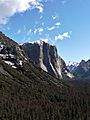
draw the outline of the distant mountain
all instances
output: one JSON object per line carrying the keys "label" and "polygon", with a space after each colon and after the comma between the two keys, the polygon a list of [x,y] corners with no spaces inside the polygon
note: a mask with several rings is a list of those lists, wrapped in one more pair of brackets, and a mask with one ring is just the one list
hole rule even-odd
{"label": "distant mountain", "polygon": [[69,61],[66,65],[67,65],[67,69],[68,68],[71,73],[79,64],[78,62],[73,62]]}
{"label": "distant mountain", "polygon": [[82,60],[78,66],[73,70],[72,71],[72,72],[76,77],[81,78],[90,78],[90,60],[86,61]]}
{"label": "distant mountain", "polygon": [[60,78],[67,78],[65,77],[73,78],[73,76],[69,71],[67,68],[65,63],[63,59],[59,56],[57,52],[57,48],[54,46],[47,43],[43,41],[39,41],[41,42],[27,43],[23,44],[22,47],[25,52],[29,58],[33,61],[33,63],[39,67],[43,68],[42,69],[55,77]]}

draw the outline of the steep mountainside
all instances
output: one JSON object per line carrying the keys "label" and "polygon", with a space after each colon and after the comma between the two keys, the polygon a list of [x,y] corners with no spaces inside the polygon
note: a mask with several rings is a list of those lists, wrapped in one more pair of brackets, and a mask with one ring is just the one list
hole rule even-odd
{"label": "steep mountainside", "polygon": [[81,78],[90,78],[90,60],[86,61],[82,60],[80,63],[72,72],[76,77]]}
{"label": "steep mountainside", "polygon": [[[4,34],[0,34],[1,48],[0,46],[1,50],[0,56],[1,54],[0,61],[0,120],[89,120],[90,118],[90,80],[86,81],[82,83],[82,82],[78,84],[77,82],[68,80],[64,81],[53,77],[46,72],[41,69],[37,67],[29,60],[24,56],[24,52],[23,51],[19,46],[19,45],[10,39],[5,36]],[[9,44],[10,49],[6,49]],[[16,45],[13,48],[12,44]],[[7,44],[6,40],[8,40]],[[2,52],[3,50],[4,48],[4,52]],[[15,50],[15,52],[11,51]],[[22,62],[19,61],[21,60]]]}
{"label": "steep mountainside", "polygon": [[23,47],[23,49],[27,55],[33,62],[33,63],[39,67],[43,68],[42,69],[55,77],[60,78],[65,78],[67,77],[72,78],[73,76],[67,69],[66,65],[63,59],[59,56],[58,55],[56,47],[47,43],[43,42],[45,41],[41,41],[39,42],[29,43],[23,44],[22,49]]}
{"label": "steep mountainside", "polygon": [[10,65],[14,68],[21,67],[23,66],[23,63],[27,61],[27,57],[26,59],[25,54],[24,52],[17,43],[12,40],[6,36],[1,32],[0,33],[0,59],[1,59],[6,63]]}

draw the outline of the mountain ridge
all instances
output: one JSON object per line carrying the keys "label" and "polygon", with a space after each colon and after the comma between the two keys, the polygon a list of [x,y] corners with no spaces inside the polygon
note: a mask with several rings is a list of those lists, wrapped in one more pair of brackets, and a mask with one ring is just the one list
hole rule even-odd
{"label": "mountain ridge", "polygon": [[84,60],[82,60],[79,64],[72,72],[77,78],[90,78],[90,59],[86,61]]}

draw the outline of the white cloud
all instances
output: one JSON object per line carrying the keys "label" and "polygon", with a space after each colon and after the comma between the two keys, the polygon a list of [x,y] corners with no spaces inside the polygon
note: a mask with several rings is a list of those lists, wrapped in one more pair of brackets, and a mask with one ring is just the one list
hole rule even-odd
{"label": "white cloud", "polygon": [[55,25],[51,27],[47,27],[47,30],[51,31],[59,27],[61,24],[62,23],[59,22],[55,23]]}
{"label": "white cloud", "polygon": [[0,24],[6,24],[8,20],[8,18],[16,14],[17,13],[22,13],[30,9],[34,9],[35,8],[39,9],[39,12],[43,12],[43,4],[40,2],[43,0],[0,0]]}
{"label": "white cloud", "polygon": [[55,40],[63,40],[63,36],[60,34],[56,36],[55,35]]}
{"label": "white cloud", "polygon": [[70,38],[70,33],[69,32],[65,32],[65,34],[64,32],[62,36],[65,38]]}
{"label": "white cloud", "polygon": [[54,24],[57,26],[60,26],[61,24],[62,23],[58,22]]}
{"label": "white cloud", "polygon": [[62,40],[66,38],[70,38],[70,33],[68,32],[66,32],[62,34],[57,34],[59,35],[55,36],[55,40]]}
{"label": "white cloud", "polygon": [[46,28],[50,31],[52,31],[54,28],[55,30],[55,26],[50,27]]}
{"label": "white cloud", "polygon": [[34,34],[38,34],[37,33],[41,34],[44,30],[43,28],[38,28],[34,30]]}
{"label": "white cloud", "polygon": [[43,4],[41,8],[41,6],[37,6],[35,7],[40,10],[39,11],[41,14],[43,11]]}
{"label": "white cloud", "polygon": [[39,28],[38,31],[39,33],[43,32],[43,28]]}

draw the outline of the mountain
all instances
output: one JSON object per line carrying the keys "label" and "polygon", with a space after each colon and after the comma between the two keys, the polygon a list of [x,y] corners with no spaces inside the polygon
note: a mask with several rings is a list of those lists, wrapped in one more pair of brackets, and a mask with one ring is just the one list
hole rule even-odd
{"label": "mountain", "polygon": [[69,61],[66,65],[67,65],[67,69],[68,68],[71,73],[79,64],[78,62],[73,62]]}
{"label": "mountain", "polygon": [[32,60],[34,64],[41,68],[45,71],[52,75],[53,76],[57,78],[67,78],[65,77],[73,78],[73,76],[69,71],[67,68],[65,63],[63,59],[59,56],[57,52],[57,48],[53,45],[51,45],[43,41],[39,41],[39,42],[30,43],[26,43],[22,45],[22,48],[28,57]]}
{"label": "mountain", "polygon": [[27,57],[26,59],[25,54],[24,52],[20,47],[18,44],[19,43],[17,43],[6,36],[1,32],[0,33],[0,59],[1,59],[6,63],[10,65],[14,68],[23,67],[23,63],[27,61]]}
{"label": "mountain", "polygon": [[52,76],[46,72],[39,68],[29,59],[28,58],[24,52],[21,46],[20,46],[15,42],[6,36],[2,33],[0,33],[0,120],[52,120],[89,120],[90,118],[90,112],[89,108],[90,104],[90,80],[84,81],[73,81],[65,79],[65,80],[58,79]]}
{"label": "mountain", "polygon": [[80,63],[72,72],[76,77],[81,78],[90,78],[90,60],[86,61],[82,60]]}

